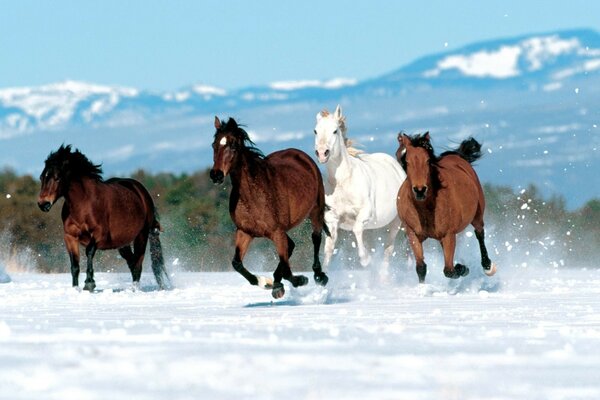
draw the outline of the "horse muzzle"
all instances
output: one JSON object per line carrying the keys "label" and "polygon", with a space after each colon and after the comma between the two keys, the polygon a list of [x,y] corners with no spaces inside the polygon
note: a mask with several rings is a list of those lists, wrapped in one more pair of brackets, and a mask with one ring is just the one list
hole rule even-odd
{"label": "horse muzzle", "polygon": [[315,153],[320,164],[321,163],[326,163],[328,160],[330,155],[330,151],[329,149],[323,150],[325,151],[316,150]]}
{"label": "horse muzzle", "polygon": [[419,187],[413,186],[413,188],[412,188],[415,198],[417,201],[421,201],[425,200],[427,193],[428,187],[426,186]]}
{"label": "horse muzzle", "polygon": [[47,201],[38,201],[38,206],[42,212],[49,212],[52,207],[53,204],[51,202]]}
{"label": "horse muzzle", "polygon": [[214,169],[211,169],[210,174],[210,178],[213,182],[214,183],[218,184],[222,184],[224,180],[224,176],[225,178],[223,171]]}

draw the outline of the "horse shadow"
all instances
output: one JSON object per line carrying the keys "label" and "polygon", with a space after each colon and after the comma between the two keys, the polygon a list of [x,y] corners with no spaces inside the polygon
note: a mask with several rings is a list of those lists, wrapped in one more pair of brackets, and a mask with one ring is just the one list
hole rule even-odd
{"label": "horse shadow", "polygon": [[275,300],[251,303],[245,305],[244,308],[284,307],[292,307],[316,305],[331,305],[348,303],[352,301],[351,297],[343,295],[335,294],[331,288],[324,288],[318,287],[307,291],[298,289],[291,288],[288,299],[276,301]]}

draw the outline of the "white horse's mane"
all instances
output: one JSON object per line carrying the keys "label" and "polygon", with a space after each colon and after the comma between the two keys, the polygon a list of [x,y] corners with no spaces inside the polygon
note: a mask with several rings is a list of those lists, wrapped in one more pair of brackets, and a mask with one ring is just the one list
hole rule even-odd
{"label": "white horse's mane", "polygon": [[[346,118],[343,114],[338,120],[339,127],[343,137],[345,146],[348,152],[351,156],[356,157],[360,154],[365,152],[359,149],[353,146],[357,145],[354,140],[348,138],[346,134],[347,130],[346,122]],[[327,109],[323,109],[320,113],[322,117],[326,117],[332,115]]]}

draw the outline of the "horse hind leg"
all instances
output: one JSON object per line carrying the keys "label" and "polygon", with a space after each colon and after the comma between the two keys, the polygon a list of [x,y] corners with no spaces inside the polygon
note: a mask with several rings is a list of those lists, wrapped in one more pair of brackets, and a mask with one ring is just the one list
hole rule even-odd
{"label": "horse hind leg", "polygon": [[128,262],[132,275],[133,285],[135,289],[139,288],[144,257],[148,241],[148,231],[143,231],[134,239],[133,248],[133,254]]}
{"label": "horse hind leg", "polygon": [[487,249],[484,242],[485,232],[483,228],[479,231],[475,229],[475,235],[478,241],[481,254],[481,264],[483,268],[485,274],[489,276],[493,276],[497,270],[496,264],[492,263],[488,255]]}
{"label": "horse hind leg", "polygon": [[308,279],[302,275],[293,275],[289,264],[289,260],[288,256],[289,252],[288,247],[288,241],[289,237],[284,231],[283,234],[279,233],[274,235],[273,240],[277,249],[280,261],[274,273],[274,279],[272,291],[272,296],[277,299],[283,297],[285,290],[281,280],[286,279],[295,287],[306,285],[308,283]]}
{"label": "horse hind leg", "polygon": [[485,236],[482,207],[478,207],[478,209],[472,225],[475,231],[475,235],[478,241],[481,255],[481,263],[484,273],[489,276],[493,276],[497,270],[496,264],[492,263],[488,255],[487,249],[484,240]]}
{"label": "horse hind leg", "polygon": [[[311,236],[312,241],[313,245],[313,263],[312,267],[314,274],[314,279],[315,283],[319,285],[324,286],[328,283],[329,278],[323,271],[319,258],[320,247],[322,238],[323,222],[319,222],[322,220],[318,214],[316,215],[311,215],[311,222],[313,230]],[[329,238],[330,242],[333,237],[327,236],[326,241],[326,245]],[[330,258],[333,251],[331,248],[329,256]],[[334,234],[330,232],[330,235],[333,236]],[[337,233],[337,227],[336,229],[336,235]],[[317,212],[319,211],[317,208]]]}

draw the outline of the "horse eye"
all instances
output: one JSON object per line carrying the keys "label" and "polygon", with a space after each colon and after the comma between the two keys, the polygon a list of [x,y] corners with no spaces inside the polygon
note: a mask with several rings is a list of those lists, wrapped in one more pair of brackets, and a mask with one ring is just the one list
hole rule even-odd
{"label": "horse eye", "polygon": [[317,134],[317,132],[315,128],[314,133],[316,136]]}
{"label": "horse eye", "polygon": [[337,128],[336,130],[334,130],[333,134],[337,134],[338,132]]}

